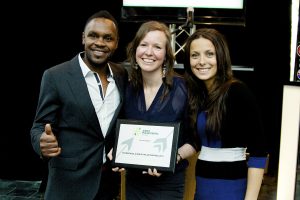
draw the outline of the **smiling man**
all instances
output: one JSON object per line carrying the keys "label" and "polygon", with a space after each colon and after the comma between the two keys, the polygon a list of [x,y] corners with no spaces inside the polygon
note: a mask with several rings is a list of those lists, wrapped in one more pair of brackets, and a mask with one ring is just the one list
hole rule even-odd
{"label": "smiling man", "polygon": [[85,50],[70,60],[53,67],[45,71],[42,78],[38,105],[36,114],[31,131],[31,139],[34,150],[44,159],[48,160],[49,175],[44,199],[51,200],[69,199],[76,200],[92,200],[96,199],[107,200],[113,200],[119,193],[120,176],[116,173],[112,173],[109,159],[106,159],[107,152],[111,149],[114,143],[114,133],[115,123],[122,105],[124,91],[127,75],[126,69],[110,61],[112,55],[118,47],[118,29],[116,20],[106,11],[99,11],[90,17],[86,22],[82,36],[82,42]]}

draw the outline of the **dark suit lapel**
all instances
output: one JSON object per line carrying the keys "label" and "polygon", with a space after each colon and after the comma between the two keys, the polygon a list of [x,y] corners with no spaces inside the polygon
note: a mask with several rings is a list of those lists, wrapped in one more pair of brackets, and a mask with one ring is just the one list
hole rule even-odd
{"label": "dark suit lapel", "polygon": [[107,132],[109,134],[111,131],[112,127],[113,127],[115,122],[122,107],[124,98],[124,78],[120,73],[118,68],[112,63],[110,63],[111,69],[113,73],[113,77],[115,81],[117,87],[120,94],[120,103],[115,112],[111,122],[109,128]]}

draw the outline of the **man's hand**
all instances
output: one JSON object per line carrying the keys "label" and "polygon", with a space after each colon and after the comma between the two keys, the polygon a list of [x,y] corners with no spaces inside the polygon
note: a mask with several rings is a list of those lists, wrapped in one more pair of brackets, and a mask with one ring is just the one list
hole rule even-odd
{"label": "man's hand", "polygon": [[42,156],[47,157],[54,157],[58,156],[61,152],[61,148],[58,146],[58,142],[56,137],[52,131],[51,125],[50,124],[46,124],[45,126],[45,130],[42,134],[40,138],[40,145]]}

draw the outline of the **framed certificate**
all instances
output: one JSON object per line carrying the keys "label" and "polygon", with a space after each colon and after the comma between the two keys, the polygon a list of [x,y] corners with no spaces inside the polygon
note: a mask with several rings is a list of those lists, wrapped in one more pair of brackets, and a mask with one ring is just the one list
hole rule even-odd
{"label": "framed certificate", "polygon": [[113,153],[113,165],[115,166],[127,168],[138,168],[142,169],[155,168],[159,171],[170,171],[174,173],[177,156],[177,146],[180,127],[180,123],[155,123],[140,121],[118,119],[116,129],[116,140]]}

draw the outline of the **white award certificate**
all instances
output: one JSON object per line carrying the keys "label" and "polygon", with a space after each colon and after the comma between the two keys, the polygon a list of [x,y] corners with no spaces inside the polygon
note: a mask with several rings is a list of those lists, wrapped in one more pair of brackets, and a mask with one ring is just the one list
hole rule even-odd
{"label": "white award certificate", "polygon": [[117,132],[116,142],[114,147],[113,158],[113,165],[126,168],[139,168],[143,169],[154,168],[161,171],[170,171],[174,172],[177,152],[177,145],[180,126],[180,123],[154,123],[142,121],[138,121],[118,119],[117,124],[116,132]]}

